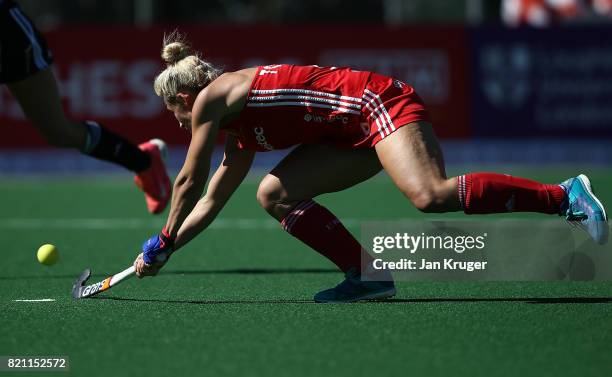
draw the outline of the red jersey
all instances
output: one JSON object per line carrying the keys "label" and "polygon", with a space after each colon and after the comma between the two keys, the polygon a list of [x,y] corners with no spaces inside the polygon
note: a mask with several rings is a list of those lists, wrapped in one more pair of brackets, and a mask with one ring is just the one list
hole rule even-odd
{"label": "red jersey", "polygon": [[[396,80],[370,72],[353,70],[349,68],[287,65],[259,66],[251,85],[245,105],[239,116],[223,128],[237,135],[238,148],[259,151],[267,151],[286,148],[303,143],[329,143],[351,147],[370,147],[399,127],[393,123],[393,117],[405,122],[399,126],[414,121],[427,119],[423,104],[412,88]],[[383,91],[389,94],[379,96]],[[395,90],[389,93],[389,87]]]}

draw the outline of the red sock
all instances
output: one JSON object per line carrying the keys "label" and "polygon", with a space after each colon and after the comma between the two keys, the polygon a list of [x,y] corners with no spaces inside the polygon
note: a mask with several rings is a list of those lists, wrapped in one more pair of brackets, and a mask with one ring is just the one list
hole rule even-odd
{"label": "red sock", "polygon": [[312,200],[301,201],[282,221],[281,224],[285,230],[333,262],[344,272],[353,267],[361,270],[361,257],[365,261],[372,258],[362,248],[360,244],[332,213]]}
{"label": "red sock", "polygon": [[535,181],[503,174],[489,173],[471,173],[458,177],[459,198],[465,214],[482,214],[512,212],[535,212],[551,214],[558,214],[566,196],[565,190],[558,185],[543,184]]}

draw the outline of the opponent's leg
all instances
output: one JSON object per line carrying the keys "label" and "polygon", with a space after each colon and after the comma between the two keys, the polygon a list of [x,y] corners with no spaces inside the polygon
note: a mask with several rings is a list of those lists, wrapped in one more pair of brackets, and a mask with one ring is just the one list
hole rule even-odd
{"label": "opponent's leg", "polygon": [[98,125],[94,122],[78,123],[69,121],[65,116],[61,103],[56,81],[51,69],[46,69],[36,73],[21,81],[8,84],[9,89],[20,105],[26,116],[51,144],[58,147],[73,148],[80,150],[94,157],[119,164],[132,171],[137,172],[147,169],[151,162],[148,155],[126,140]]}
{"label": "opponent's leg", "polygon": [[63,111],[55,78],[52,72],[49,68],[33,74],[22,81],[7,84],[10,91],[21,107],[25,115],[49,143],[57,147],[83,149],[86,143],[87,131],[85,125],[68,122]]}
{"label": "opponent's leg", "polygon": [[395,289],[390,277],[385,275],[385,282],[360,282],[361,261],[366,262],[372,258],[362,249],[360,244],[332,213],[311,199],[321,194],[340,191],[353,186],[371,177],[380,171],[381,167],[374,151],[370,149],[357,150],[343,149],[321,145],[301,145],[293,151],[262,180],[257,195],[258,200],[264,209],[281,222],[285,230],[330,260],[346,273],[346,280],[334,289],[323,291],[315,296],[315,301],[351,301],[389,297],[395,294]]}
{"label": "opponent's leg", "polygon": [[48,68],[35,73],[23,80],[8,84],[8,88],[19,103],[27,117],[51,144],[58,147],[75,148],[93,157],[115,163],[137,173],[136,183],[145,193],[149,210],[154,213],[160,212],[165,208],[170,196],[170,183],[158,148],[153,144],[149,142],[136,146],[120,136],[108,130],[95,122],[89,121],[81,123],[72,122],[67,119],[62,108],[56,81],[51,69]]}

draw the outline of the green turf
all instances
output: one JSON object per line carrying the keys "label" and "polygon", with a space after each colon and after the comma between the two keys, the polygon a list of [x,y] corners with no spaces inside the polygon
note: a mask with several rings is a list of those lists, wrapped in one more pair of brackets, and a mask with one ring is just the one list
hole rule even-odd
{"label": "green turf", "polygon": [[[313,294],[342,280],[332,265],[277,228],[231,230],[223,227],[207,231],[176,255],[161,275],[153,279],[131,280],[96,299],[73,301],[69,287],[84,267],[92,267],[96,280],[111,272],[118,272],[131,263],[144,239],[157,230],[162,220],[149,220],[140,195],[124,179],[40,179],[5,180],[0,183],[1,211],[2,268],[0,272],[0,355],[69,355],[72,375],[95,376],[124,375],[147,376],[314,376],[397,375],[438,376],[605,376],[612,372],[612,283],[398,283],[398,297],[390,302],[343,305],[319,305],[311,302]],[[420,216],[386,178],[378,178],[350,190],[320,199],[343,219],[390,219]],[[248,180],[222,214],[222,219],[268,219],[255,202],[256,180]],[[36,263],[35,249],[47,241],[59,246],[61,262],[50,268]],[[591,176],[604,203],[612,203],[612,173],[601,169]],[[88,227],[74,219],[138,219],[126,229]],[[552,182],[569,174],[562,170],[531,170],[518,173]],[[40,303],[12,302],[24,298],[55,298],[56,302]],[[39,219],[35,222],[10,224],[9,219]]]}

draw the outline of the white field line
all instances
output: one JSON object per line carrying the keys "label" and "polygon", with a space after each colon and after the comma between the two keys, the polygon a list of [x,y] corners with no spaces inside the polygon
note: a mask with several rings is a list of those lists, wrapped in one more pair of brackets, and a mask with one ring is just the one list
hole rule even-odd
{"label": "white field line", "polygon": [[[161,228],[164,224],[164,220],[150,220],[133,218],[129,219],[95,218],[67,219],[62,219],[52,218],[48,219],[38,218],[21,218],[19,219],[0,219],[0,229],[20,230],[37,229],[67,229],[90,230],[142,229],[154,229]],[[268,229],[282,229],[279,223],[275,220],[271,218],[267,219],[251,218],[226,218],[222,219],[216,219],[209,227],[209,229],[234,230],[239,229],[251,230]],[[369,221],[364,219],[349,218],[341,220],[345,226],[357,226],[363,221]]]}
{"label": "white field line", "polygon": [[53,302],[56,300],[54,299],[16,299],[11,301],[15,302]]}

